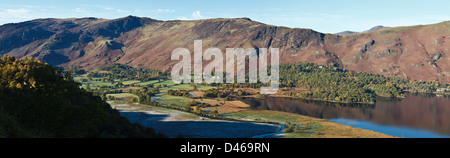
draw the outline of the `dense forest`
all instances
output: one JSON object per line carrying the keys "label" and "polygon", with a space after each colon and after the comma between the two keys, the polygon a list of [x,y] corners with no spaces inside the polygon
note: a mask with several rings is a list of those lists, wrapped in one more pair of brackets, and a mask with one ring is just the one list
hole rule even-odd
{"label": "dense forest", "polygon": [[156,137],[166,137],[157,133],[151,128],[146,128],[137,124],[132,124],[125,118],[120,116],[119,112],[113,109],[104,101],[99,97],[92,94],[80,88],[78,83],[74,82],[70,73],[66,73],[60,69],[55,68],[47,64],[32,58],[18,60],[10,56],[3,56],[0,60],[0,138],[23,137],[68,137],[72,138],[83,137]]}
{"label": "dense forest", "polygon": [[294,92],[285,92],[285,94],[302,98],[323,100],[341,102],[351,102],[374,103],[376,96],[389,97],[404,97],[404,91],[419,92],[435,92],[438,87],[447,87],[448,84],[441,83],[434,81],[410,81],[405,79],[399,78],[386,77],[379,75],[368,73],[345,70],[337,67],[329,66],[324,66],[311,63],[296,63],[294,64],[286,64],[280,65],[280,87],[299,87],[307,89],[309,92],[298,93]]}

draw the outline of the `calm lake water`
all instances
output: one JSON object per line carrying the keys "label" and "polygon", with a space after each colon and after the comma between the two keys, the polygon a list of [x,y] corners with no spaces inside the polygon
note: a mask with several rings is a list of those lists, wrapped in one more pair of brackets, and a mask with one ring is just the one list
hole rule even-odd
{"label": "calm lake water", "polygon": [[252,109],[282,111],[304,115],[319,118],[323,118],[335,122],[351,126],[370,130],[394,136],[410,138],[450,138],[450,96],[441,96],[433,94],[415,94],[407,93],[405,99],[381,98],[377,98],[376,104],[349,104],[335,103],[288,98],[275,98],[269,97],[264,100],[258,100],[251,98],[244,98],[243,101],[251,105]]}

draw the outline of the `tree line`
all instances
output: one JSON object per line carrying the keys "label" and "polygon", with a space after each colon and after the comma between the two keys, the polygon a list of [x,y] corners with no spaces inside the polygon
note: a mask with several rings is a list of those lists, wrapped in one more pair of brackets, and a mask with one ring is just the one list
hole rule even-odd
{"label": "tree line", "polygon": [[287,92],[288,95],[295,96],[302,98],[323,100],[341,102],[355,102],[372,103],[376,101],[376,96],[387,97],[404,97],[404,91],[429,92],[434,92],[439,87],[446,87],[449,85],[435,81],[411,81],[406,79],[394,77],[383,77],[385,76],[370,73],[353,71],[331,66],[324,66],[311,63],[294,63],[292,64],[284,64],[280,65],[280,87],[301,87],[311,91],[306,93],[292,93]]}
{"label": "tree line", "polygon": [[165,79],[169,76],[167,74],[156,70],[145,68],[132,67],[127,65],[117,63],[113,63],[108,66],[96,70],[90,71],[88,72],[88,76],[97,77],[106,77],[108,81],[110,81],[114,79],[118,79],[135,80],[144,81]]}

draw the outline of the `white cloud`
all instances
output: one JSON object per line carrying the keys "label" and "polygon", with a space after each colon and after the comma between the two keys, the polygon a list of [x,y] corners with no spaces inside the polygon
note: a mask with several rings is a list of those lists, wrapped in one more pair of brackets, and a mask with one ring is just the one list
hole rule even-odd
{"label": "white cloud", "polygon": [[76,8],[74,9],[71,10],[78,13],[87,13],[88,11],[84,9],[80,8]]}
{"label": "white cloud", "polygon": [[81,6],[92,8],[92,7],[105,10],[116,10],[113,8],[108,6],[98,5],[83,5]]}
{"label": "white cloud", "polygon": [[186,17],[182,16],[183,17],[177,17],[176,20],[192,20]]}
{"label": "white cloud", "polygon": [[201,19],[205,19],[209,18],[204,16],[199,12],[201,11],[194,11],[191,15],[190,17],[182,16],[176,18],[176,20],[191,20]]}
{"label": "white cloud", "polygon": [[106,7],[99,6],[101,7],[105,10],[113,10],[115,9],[110,7],[104,6]]}
{"label": "white cloud", "polygon": [[17,9],[0,9],[0,25],[2,24],[15,22],[19,22],[23,21],[37,18],[37,14],[33,14],[33,10],[25,8],[19,8]]}
{"label": "white cloud", "polygon": [[206,17],[202,15],[201,15],[200,11],[196,11],[194,12],[193,12],[191,17],[194,19],[205,19]]}
{"label": "white cloud", "polygon": [[172,9],[153,9],[155,10],[150,10],[151,13],[172,13],[176,11]]}
{"label": "white cloud", "polygon": [[0,12],[0,15],[3,16],[12,18],[15,17],[25,17],[31,13],[32,11],[28,9],[21,8],[19,9],[5,9],[4,11]]}
{"label": "white cloud", "polygon": [[130,13],[130,11],[121,9],[116,9],[116,12],[121,13]]}

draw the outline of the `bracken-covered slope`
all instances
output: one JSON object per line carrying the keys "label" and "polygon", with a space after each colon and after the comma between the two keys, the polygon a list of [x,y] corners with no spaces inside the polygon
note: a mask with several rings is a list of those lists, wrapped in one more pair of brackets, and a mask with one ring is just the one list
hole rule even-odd
{"label": "bracken-covered slope", "polygon": [[437,80],[443,82],[450,82],[450,40],[450,22],[444,22],[436,24],[405,27],[386,28],[370,32],[345,35],[324,34],[310,29],[290,28],[269,25],[253,21],[247,18],[225,19],[213,19],[182,21],[162,21],[146,18],[129,16],[124,18],[110,20],[91,18],[69,19],[40,19],[19,23],[0,26],[0,55],[8,54],[18,57],[32,56],[53,65],[64,66],[76,65],[88,69],[100,67],[113,63],[119,63],[170,72],[172,66],[179,61],[170,61],[171,52],[176,48],[182,47],[187,48],[193,53],[194,40],[203,40],[203,50],[212,47],[219,47],[225,54],[225,48],[280,48],[280,63],[307,62],[328,65],[333,65],[353,70],[406,78],[417,80]]}

